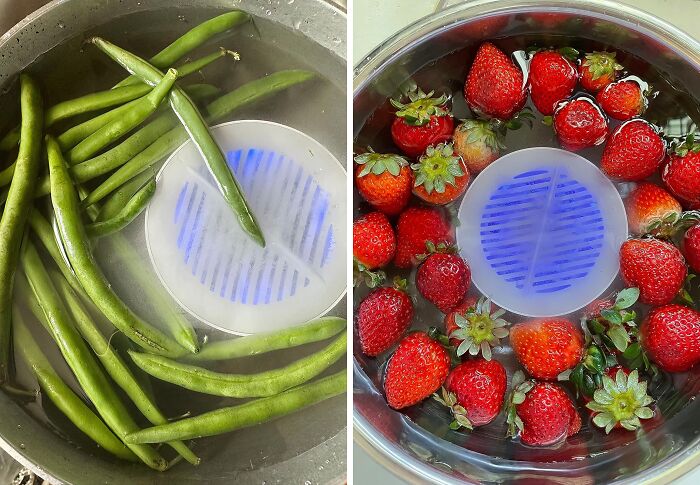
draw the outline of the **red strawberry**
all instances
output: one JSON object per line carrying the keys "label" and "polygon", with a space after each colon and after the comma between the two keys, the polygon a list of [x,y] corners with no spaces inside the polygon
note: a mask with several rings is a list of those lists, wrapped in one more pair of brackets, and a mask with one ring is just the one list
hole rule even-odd
{"label": "red strawberry", "polygon": [[692,270],[697,273],[700,273],[700,224],[696,224],[696,225],[688,229],[684,236],[682,246],[686,261]]}
{"label": "red strawberry", "polygon": [[672,153],[669,156],[666,164],[662,171],[662,179],[671,193],[691,205],[697,207],[700,203],[700,142],[695,142],[694,137],[690,135],[687,140],[682,144]]}
{"label": "red strawberry", "polygon": [[553,123],[554,129],[562,146],[567,150],[576,151],[581,149],[598,145],[604,142],[608,134],[608,126],[606,118],[596,104],[589,97],[579,97],[565,103],[560,104],[554,114]]}
{"label": "red strawberry", "polygon": [[603,110],[611,117],[615,119],[624,121],[640,115],[645,111],[648,103],[646,96],[648,88],[642,85],[643,83],[635,78],[628,78],[609,84],[597,94],[596,99]]}
{"label": "red strawberry", "polygon": [[456,154],[451,143],[441,143],[435,146],[429,146],[424,154],[419,158],[418,162],[411,165],[414,172],[415,178],[413,193],[417,196],[430,204],[443,205],[453,201],[464,193],[470,180],[469,172],[462,158]]}
{"label": "red strawberry", "polygon": [[425,332],[415,332],[405,337],[401,342],[389,361],[386,370],[384,385],[388,405],[395,409],[399,409],[414,405],[428,397],[440,387],[448,375],[450,368],[450,358],[448,353],[442,345],[431,339]]}
{"label": "red strawberry", "polygon": [[616,73],[624,68],[623,66],[617,63],[615,58],[616,52],[593,52],[585,55],[585,58],[580,67],[580,74],[581,84],[583,88],[592,93],[596,93],[610,84],[615,81]]}
{"label": "red strawberry", "polygon": [[463,159],[469,171],[473,174],[479,173],[494,161],[500,156],[500,151],[505,148],[500,136],[490,122],[482,120],[466,120],[454,130],[453,139],[455,153]]}
{"label": "red strawberry", "polygon": [[601,170],[609,177],[616,180],[629,181],[636,181],[645,179],[655,173],[664,159],[666,151],[666,144],[658,133],[658,129],[644,120],[633,120],[619,126],[613,133],[608,141],[601,159]]}
{"label": "red strawberry", "polygon": [[522,71],[501,51],[491,43],[486,42],[479,47],[467,77],[464,89],[464,94],[469,107],[478,114],[503,120],[507,120],[513,117],[524,105],[527,95]]}
{"label": "red strawberry", "polygon": [[394,143],[409,157],[414,158],[423,153],[428,146],[450,140],[454,125],[452,115],[445,107],[448,98],[444,95],[436,98],[432,98],[433,92],[425,93],[419,89],[408,94],[410,102],[405,104],[395,100],[391,100],[392,105],[398,109],[391,127],[391,132]]}
{"label": "red strawberry", "polygon": [[516,372],[513,378],[513,384],[514,390],[511,396],[507,419],[509,426],[509,434],[514,437],[518,429],[522,443],[533,446],[548,446],[560,443],[570,436],[574,435],[580,431],[581,419],[572,400],[563,388],[553,383],[525,380],[521,372]]}
{"label": "red strawberry", "polygon": [[643,303],[655,306],[665,305],[673,301],[683,285],[687,274],[687,269],[683,256],[675,246],[667,242],[656,239],[630,239],[622,244],[620,251],[620,268],[623,279],[628,286],[639,288],[640,292],[639,300]]}
{"label": "red strawberry", "polygon": [[426,252],[426,243],[430,242],[436,246],[443,244],[453,244],[453,239],[449,222],[440,209],[428,207],[412,207],[404,211],[399,218],[397,226],[397,249],[393,263],[399,268],[408,268],[417,263],[417,257]]}
{"label": "red strawberry", "polygon": [[[531,60],[529,74],[530,94],[535,107],[544,115],[552,115],[558,103],[570,97],[576,86],[578,79],[578,74],[575,64],[561,53],[557,51],[546,50],[535,53]],[[576,51],[572,49],[570,55],[578,55]]]}
{"label": "red strawberry", "polygon": [[441,312],[448,313],[456,307],[464,297],[471,283],[471,274],[469,266],[459,255],[447,253],[434,253],[429,255],[419,267],[416,276],[416,286],[423,297],[438,307]]}
{"label": "red strawberry", "polygon": [[413,181],[412,172],[407,161],[402,157],[392,154],[380,154],[371,152],[355,156],[355,161],[357,165],[355,172],[355,184],[360,195],[376,209],[390,216],[397,215],[405,208],[411,196]]}
{"label": "red strawberry", "polygon": [[658,234],[666,234],[681,217],[682,208],[679,202],[670,194],[662,188],[652,183],[642,182],[633,190],[625,200],[625,205],[630,229],[633,234],[642,235],[649,233]]}
{"label": "red strawberry", "polygon": [[532,320],[514,325],[510,331],[510,340],[513,351],[519,361],[531,376],[538,379],[549,380],[556,379],[559,374],[576,366],[582,360],[584,340],[580,330],[570,321],[560,318],[547,318],[549,319]]}
{"label": "red strawberry", "polygon": [[508,336],[507,322],[501,318],[505,312],[485,297],[467,296],[461,303],[445,316],[444,321],[446,332],[450,339],[450,343],[457,347],[457,355],[461,357],[468,352],[472,355],[477,355],[481,352],[486,361],[491,359],[491,347],[500,345],[500,339]]}
{"label": "red strawberry", "polygon": [[370,270],[382,267],[389,263],[393,258],[396,247],[396,238],[392,227],[386,216],[380,212],[372,212],[356,219],[353,223],[353,254],[355,261]]}
{"label": "red strawberry", "polygon": [[401,289],[393,287],[382,287],[374,290],[361,302],[357,311],[357,327],[362,352],[369,356],[377,356],[392,346],[410,326],[414,310],[411,298]]}
{"label": "red strawberry", "polygon": [[613,366],[602,377],[602,386],[594,394],[594,399],[585,405],[592,413],[592,421],[597,426],[604,429],[607,434],[614,429],[623,429],[635,431],[642,427],[641,419],[651,419],[655,414],[649,406],[654,400],[647,394],[647,382],[639,380],[638,370],[630,371],[619,366]]}
{"label": "red strawberry", "polygon": [[436,399],[450,408],[455,419],[451,426],[454,430],[462,426],[472,430],[474,426],[485,425],[493,421],[500,412],[504,400],[507,383],[507,377],[505,369],[498,361],[493,360],[489,361],[479,358],[461,363],[450,372],[446,380],[440,396],[435,395]]}
{"label": "red strawberry", "polygon": [[687,371],[700,361],[700,313],[685,306],[671,304],[653,309],[642,323],[640,330],[640,338],[642,346],[652,360],[658,364],[663,370],[670,372],[680,372]]}

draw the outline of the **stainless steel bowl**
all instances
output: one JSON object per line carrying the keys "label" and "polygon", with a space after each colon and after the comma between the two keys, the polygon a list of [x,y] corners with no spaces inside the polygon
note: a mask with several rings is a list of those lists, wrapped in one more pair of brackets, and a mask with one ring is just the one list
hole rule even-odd
{"label": "stainless steel bowl", "polygon": [[[564,36],[607,45],[630,54],[644,63],[652,65],[667,92],[683,91],[684,107],[669,98],[654,101],[668,104],[664,109],[681,113],[666,126],[667,130],[679,130],[699,121],[700,81],[700,42],[655,17],[631,7],[607,0],[478,0],[458,5],[418,21],[386,42],[356,66],[354,92],[354,135],[358,146],[369,144],[381,151],[387,137],[391,112],[386,103],[400,85],[416,74],[419,79],[437,82],[422,87],[441,89],[443,81],[453,90],[455,103],[463,103],[456,83],[463,83],[464,77],[454,76],[445,80],[440,68],[430,69],[436,62],[440,67],[463,63],[449,72],[466,73],[467,59],[452,54],[466,48],[470,53],[486,38],[517,42],[538,41],[540,45],[558,45]],[[698,390],[697,372],[677,378],[676,385],[688,403],[656,429],[611,449],[600,449],[574,459],[545,458],[541,459],[517,459],[511,446],[499,435],[488,436],[488,432],[458,433],[439,426],[429,402],[400,414],[387,406],[381,390],[382,359],[367,359],[356,350],[354,369],[354,438],[384,465],[407,480],[418,483],[516,483],[610,483],[667,482],[700,464],[700,404],[694,398]],[[438,314],[422,318],[418,325],[439,325]],[[516,135],[516,144],[527,145],[526,135]],[[547,13],[552,15],[537,18],[533,13]],[[687,109],[691,118],[683,117]]]}
{"label": "stainless steel bowl", "polygon": [[[148,53],[158,50],[197,23],[235,7],[255,15],[255,28],[248,27],[222,40],[227,48],[240,50],[243,60],[232,68],[211,67],[206,74],[209,79],[230,89],[246,81],[280,69],[305,66],[318,72],[325,78],[322,85],[276,98],[274,102],[237,113],[236,118],[266,119],[288,124],[305,132],[325,145],[338,160],[346,160],[346,15],[330,2],[319,0],[267,2],[255,0],[96,0],[56,0],[27,17],[0,38],[0,112],[7,114],[17,111],[17,73],[27,68],[38,75],[50,99],[67,98],[109,85],[125,74],[86,47],[81,50],[84,36],[99,34],[138,52]],[[220,438],[202,439],[195,449],[204,459],[198,468],[183,463],[160,475],[140,465],[114,461],[88,445],[67,441],[36,416],[41,413],[19,405],[0,391],[0,446],[21,463],[52,483],[95,484],[254,483],[343,483],[346,469],[346,399],[340,396],[313,408],[278,421]],[[166,402],[199,408],[206,401],[164,388]],[[294,356],[288,353],[277,361],[234,364],[244,373],[266,366],[275,367]],[[334,310],[334,314],[345,316],[346,303],[343,299]],[[226,402],[209,399],[205,405],[213,408]],[[3,116],[1,125],[11,121],[11,116]],[[135,227],[131,234],[143,232],[141,227]],[[215,48],[217,44],[210,44],[203,52]],[[315,102],[304,103],[307,96]],[[342,361],[335,370],[344,368]]]}

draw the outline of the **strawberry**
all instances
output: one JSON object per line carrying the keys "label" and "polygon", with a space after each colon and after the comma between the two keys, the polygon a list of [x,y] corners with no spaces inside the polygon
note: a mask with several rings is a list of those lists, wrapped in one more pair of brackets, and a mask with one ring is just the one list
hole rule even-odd
{"label": "strawberry", "polygon": [[683,286],[687,273],[687,269],[683,256],[675,246],[667,242],[652,238],[648,239],[631,239],[624,242],[620,250],[620,268],[623,279],[628,286],[638,287],[640,291],[639,301],[654,306],[666,305],[674,299]]}
{"label": "strawberry", "polygon": [[696,142],[694,135],[689,135],[686,140],[671,153],[670,153],[666,164],[662,171],[662,179],[669,191],[678,198],[692,206],[697,207],[700,203],[700,142]]}
{"label": "strawberry", "polygon": [[553,114],[558,103],[570,97],[576,87],[578,79],[578,73],[575,65],[571,58],[575,59],[579,53],[573,49],[560,49],[559,51],[545,50],[536,52],[530,62],[529,80],[531,98],[536,108],[544,115],[548,116]]}
{"label": "strawberry", "polygon": [[692,270],[697,273],[700,273],[700,224],[697,224],[687,230],[683,239],[682,246],[686,261]]}
{"label": "strawberry", "polygon": [[592,93],[596,93],[610,84],[614,82],[618,71],[622,70],[624,67],[616,62],[616,52],[594,52],[586,54],[584,59],[580,66],[580,76],[581,86],[586,90]]}
{"label": "strawberry", "polygon": [[399,268],[408,268],[417,263],[417,257],[426,252],[426,243],[430,242],[436,246],[443,244],[450,245],[453,241],[450,225],[442,211],[438,208],[424,207],[412,207],[404,211],[399,218],[397,226],[397,248],[394,260],[394,265]]}
{"label": "strawberry", "polygon": [[453,201],[464,193],[470,180],[470,176],[465,163],[460,156],[455,153],[452,143],[442,143],[427,147],[426,152],[419,158],[418,162],[411,165],[414,175],[414,186],[413,193],[426,202],[438,205],[444,205]]}
{"label": "strawberry", "polygon": [[515,436],[519,433],[521,441],[526,445],[535,446],[550,446],[561,442],[579,432],[581,427],[581,419],[572,400],[563,388],[553,383],[526,380],[522,372],[518,371],[513,377],[513,391],[510,397],[507,418],[510,436]]}
{"label": "strawberry", "polygon": [[510,334],[510,340],[513,351],[519,361],[531,376],[538,379],[549,380],[556,379],[559,374],[577,365],[582,360],[584,339],[579,329],[571,322],[562,318],[548,318],[519,323],[511,327]]}
{"label": "strawberry", "polygon": [[600,317],[603,310],[607,310],[613,308],[615,301],[611,298],[600,298],[596,299],[587,305],[583,310],[583,316],[587,319],[591,319]]}
{"label": "strawberry", "polygon": [[468,105],[477,114],[502,120],[509,120],[524,106],[527,95],[522,71],[501,51],[491,43],[487,42],[480,45],[467,76],[464,88],[464,95]]}
{"label": "strawberry", "polygon": [[478,355],[480,351],[486,360],[491,360],[491,348],[500,344],[500,339],[508,336],[507,322],[502,318],[506,311],[491,303],[488,298],[472,296],[467,296],[461,303],[445,316],[444,321],[446,332],[450,339],[450,344],[457,346],[457,355],[461,357],[467,353],[471,355]]}
{"label": "strawberry", "polygon": [[371,212],[356,219],[353,223],[353,255],[356,262],[362,265],[367,269],[371,270],[382,267],[388,264],[393,258],[396,247],[396,238],[392,227],[386,216],[380,212]]}
{"label": "strawberry", "polygon": [[620,366],[613,366],[602,377],[602,386],[594,392],[593,399],[586,404],[586,408],[591,411],[593,424],[604,429],[607,435],[614,429],[623,429],[635,431],[642,427],[641,419],[649,419],[654,416],[654,412],[649,406],[654,401],[647,393],[647,382],[639,379],[639,374],[637,370],[631,371]]}
{"label": "strawberry", "polygon": [[376,209],[390,216],[397,215],[405,208],[411,196],[413,181],[412,172],[406,159],[395,154],[379,154],[371,151],[356,156],[355,184],[358,191],[363,198]]}
{"label": "strawberry", "polygon": [[649,233],[657,235],[669,234],[673,229],[674,224],[681,218],[682,210],[681,204],[669,193],[662,188],[652,183],[642,182],[631,192],[625,200],[625,205],[630,229],[633,234],[642,235]]}
{"label": "strawberry", "polygon": [[449,313],[462,301],[471,283],[471,274],[469,266],[459,255],[445,252],[438,252],[429,255],[419,267],[416,276],[416,286],[423,297],[435,305],[442,313]]}
{"label": "strawberry", "polygon": [[611,179],[623,181],[637,181],[645,179],[655,173],[664,159],[666,151],[666,142],[660,137],[658,128],[643,120],[632,120],[621,125],[613,133],[609,139],[601,158],[601,170]]}
{"label": "strawberry", "polygon": [[357,311],[357,326],[361,349],[364,354],[370,356],[377,356],[392,346],[410,326],[414,311],[413,302],[402,287],[402,282],[398,279],[396,287],[382,287],[374,290],[361,302]]}
{"label": "strawberry", "polygon": [[443,346],[430,338],[425,332],[415,332],[403,338],[387,365],[384,382],[384,387],[388,405],[395,409],[399,409],[414,405],[428,397],[440,387],[448,375],[450,368],[450,356]]}
{"label": "strawberry", "polygon": [[424,152],[428,146],[450,140],[454,125],[452,115],[445,107],[447,96],[433,97],[433,91],[427,94],[419,89],[408,93],[410,102],[405,104],[393,99],[391,101],[392,105],[397,108],[391,130],[393,141],[408,157],[415,158]]}
{"label": "strawberry", "polygon": [[611,117],[618,120],[624,121],[640,115],[646,110],[648,103],[647,96],[649,88],[636,78],[626,78],[619,81],[609,84],[597,94],[596,99],[603,110]]}
{"label": "strawberry", "polygon": [[484,169],[499,157],[501,151],[505,146],[502,141],[502,137],[496,130],[490,122],[482,120],[466,120],[456,128],[453,135],[453,140],[455,153],[461,157],[468,169],[472,174],[476,174]]}
{"label": "strawberry", "polygon": [[499,414],[504,401],[507,383],[507,377],[505,369],[502,364],[494,360],[489,361],[478,358],[461,363],[450,372],[441,391],[440,395],[434,394],[435,398],[442,404],[450,408],[455,419],[450,426],[453,430],[463,426],[471,430],[476,426],[486,425],[495,419]]}
{"label": "strawberry", "polygon": [[685,306],[671,304],[653,309],[642,323],[640,330],[640,337],[642,346],[652,360],[658,364],[663,370],[670,372],[683,372],[689,370],[700,361],[700,313]]}
{"label": "strawberry", "polygon": [[581,149],[598,145],[604,142],[608,134],[608,125],[605,117],[594,101],[587,97],[581,96],[564,103],[560,103],[554,114],[553,121],[553,126],[561,144],[566,150],[577,151]]}

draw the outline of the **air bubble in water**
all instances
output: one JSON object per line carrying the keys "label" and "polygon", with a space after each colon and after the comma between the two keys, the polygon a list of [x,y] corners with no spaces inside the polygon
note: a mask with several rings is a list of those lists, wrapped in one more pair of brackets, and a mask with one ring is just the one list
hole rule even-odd
{"label": "air bubble in water", "polygon": [[270,11],[269,9],[265,11],[266,15],[270,16],[272,12],[271,13],[271,9]]}
{"label": "air bubble in water", "polygon": [[58,28],[63,29],[67,26],[66,25],[63,21],[59,21],[57,25]]}
{"label": "air bubble in water", "polygon": [[301,20],[298,20],[294,22],[293,27],[296,29],[300,29],[301,24]]}
{"label": "air bubble in water", "polygon": [[181,14],[177,16],[177,19],[180,21],[185,21],[186,19],[185,15]]}
{"label": "air bubble in water", "polygon": [[341,39],[337,37],[334,37],[332,40],[333,43],[337,45],[341,43]]}

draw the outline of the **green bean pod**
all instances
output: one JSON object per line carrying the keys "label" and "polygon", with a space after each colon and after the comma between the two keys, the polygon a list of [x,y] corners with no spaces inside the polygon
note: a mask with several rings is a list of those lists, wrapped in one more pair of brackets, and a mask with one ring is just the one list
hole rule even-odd
{"label": "green bean pod", "polygon": [[283,416],[310,406],[345,392],[347,375],[346,371],[341,371],[323,379],[294,388],[275,396],[247,402],[241,405],[223,408],[197,416],[183,419],[169,424],[149,428],[127,435],[126,440],[130,443],[158,443],[174,439],[183,439],[198,438],[217,435],[260,424]]}
{"label": "green bean pod", "polygon": [[[156,171],[152,168],[144,172],[133,178],[114,192],[112,193],[99,210],[95,223],[102,222],[115,218],[141,189],[150,181],[155,179]],[[94,204],[89,207],[95,207]]]}
{"label": "green bean pod", "polygon": [[230,374],[215,372],[199,367],[180,363],[164,357],[143,353],[129,352],[135,363],[146,372],[154,377],[190,390],[212,395],[240,398],[272,396],[304,383],[315,377],[332,365],[346,352],[347,334],[344,330],[325,348],[284,367],[252,375]]}
{"label": "green bean pod", "polygon": [[42,145],[41,141],[43,113],[41,96],[36,82],[27,74],[20,75],[21,129],[23,140],[20,144],[13,180],[9,188],[7,200],[0,221],[0,274],[3,280],[0,286],[0,384],[8,379],[11,339],[12,299],[15,273],[18,263],[21,242],[25,232],[26,221],[31,207],[35,183],[40,168]]}
{"label": "green bean pod", "polygon": [[[176,87],[170,92],[170,104],[204,159],[216,183],[217,187],[230,207],[236,215],[239,223],[245,232],[256,242],[263,247],[265,246],[264,236],[232,172],[229,168],[222,150],[212,136],[206,123],[190,98],[180,89]],[[93,38],[89,40],[123,67],[138,76],[145,82],[151,84],[158,83],[162,77],[162,73],[144,60],[115,45],[100,38]]]}
{"label": "green bean pod", "polygon": [[275,332],[263,333],[237,338],[207,343],[203,346],[198,354],[184,356],[188,361],[209,361],[224,360],[249,356],[257,355],[277,350],[291,348],[314,342],[325,340],[335,335],[347,327],[347,320],[339,317],[328,316],[312,320],[302,325]]}
{"label": "green bean pod", "polygon": [[13,334],[15,351],[33,372],[45,397],[51,400],[58,409],[81,431],[95,442],[102,448],[119,458],[132,461],[138,459],[133,453],[75,393],[60,377],[53,368],[26,326],[17,308],[13,312]]}
{"label": "green bean pod", "polygon": [[109,219],[88,224],[85,227],[88,237],[95,239],[109,235],[119,231],[125,227],[135,219],[146,207],[148,203],[155,193],[156,187],[155,179],[151,178],[123,207],[115,216]]}
{"label": "green bean pod", "polygon": [[47,144],[51,185],[51,198],[58,227],[68,260],[75,273],[77,279],[90,298],[100,310],[115,326],[143,348],[155,352],[167,355],[178,355],[180,347],[172,339],[134,314],[116,294],[95,261],[81,219],[79,204],[76,192],[57,143],[53,138],[47,137]]}
{"label": "green bean pod", "polygon": [[[22,256],[22,263],[33,295],[42,311],[37,316],[48,327],[64,358],[76,377],[81,387],[107,425],[123,440],[126,435],[137,430],[138,426],[129,415],[127,410],[99,365],[85,342],[75,328],[34,246],[28,242]],[[149,467],[159,470],[165,470],[168,464],[155,450],[147,446],[126,445]]]}

